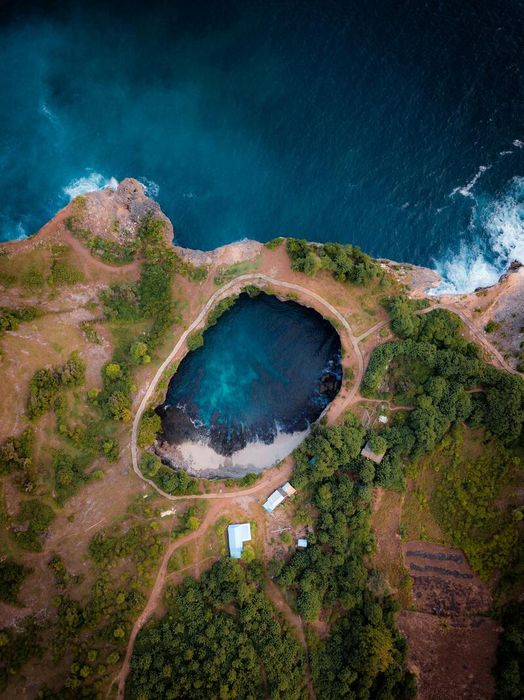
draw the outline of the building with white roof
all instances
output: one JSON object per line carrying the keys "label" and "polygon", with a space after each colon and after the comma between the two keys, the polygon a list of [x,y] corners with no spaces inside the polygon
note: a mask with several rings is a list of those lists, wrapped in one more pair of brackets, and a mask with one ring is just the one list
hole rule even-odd
{"label": "building with white roof", "polygon": [[264,504],[263,503],[263,508],[269,513],[273,512],[275,508],[279,505],[285,500],[285,496],[278,490],[275,490],[268,498]]}
{"label": "building with white roof", "polygon": [[299,538],[297,541],[297,547],[302,549],[307,548],[308,544],[308,542],[306,538]]}
{"label": "building with white roof", "polygon": [[233,524],[228,526],[228,541],[230,554],[231,558],[240,559],[241,557],[244,543],[251,540],[251,534],[250,523],[245,523],[241,524]]}

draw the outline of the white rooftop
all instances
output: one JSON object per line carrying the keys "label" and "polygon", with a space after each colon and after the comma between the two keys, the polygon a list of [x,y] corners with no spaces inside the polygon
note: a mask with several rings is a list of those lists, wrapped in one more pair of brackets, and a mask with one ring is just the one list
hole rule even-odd
{"label": "white rooftop", "polygon": [[242,524],[233,524],[228,526],[228,539],[230,555],[232,558],[239,559],[241,558],[243,546],[244,542],[251,540],[251,536],[250,523],[244,523]]}
{"label": "white rooftop", "polygon": [[263,508],[268,512],[272,512],[280,504],[285,500],[285,496],[277,490],[271,494],[263,505]]}
{"label": "white rooftop", "polygon": [[308,543],[307,539],[303,538],[299,538],[297,542],[297,547],[300,548],[307,548]]}

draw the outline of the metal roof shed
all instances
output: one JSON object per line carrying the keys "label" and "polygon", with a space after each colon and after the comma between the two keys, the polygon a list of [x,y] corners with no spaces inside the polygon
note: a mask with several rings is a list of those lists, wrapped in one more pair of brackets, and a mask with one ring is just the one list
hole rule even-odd
{"label": "metal roof shed", "polygon": [[285,494],[287,496],[291,496],[296,493],[296,489],[289,483],[291,482],[286,482],[279,490]]}
{"label": "metal roof shed", "polygon": [[263,505],[263,508],[269,513],[273,512],[276,507],[284,501],[285,496],[276,489],[269,497]]}
{"label": "metal roof shed", "polygon": [[241,558],[243,546],[244,542],[251,540],[251,536],[250,523],[244,523],[242,524],[234,524],[228,526],[228,539],[230,555],[232,558],[239,559]]}

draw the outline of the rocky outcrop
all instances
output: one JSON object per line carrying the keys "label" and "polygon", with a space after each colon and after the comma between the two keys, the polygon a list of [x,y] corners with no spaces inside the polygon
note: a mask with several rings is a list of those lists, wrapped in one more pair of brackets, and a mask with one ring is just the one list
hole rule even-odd
{"label": "rocky outcrop", "polygon": [[[81,201],[82,205],[76,209],[80,227],[84,221],[85,225],[93,235],[109,239],[122,244],[130,241],[136,236],[139,224],[143,217],[151,213],[165,222],[165,233],[167,241],[171,243],[173,239],[173,227],[170,221],[162,211],[158,203],[147,196],[141,183],[132,178],[122,180],[116,189],[107,188],[83,195]],[[75,210],[74,201],[70,207]]]}

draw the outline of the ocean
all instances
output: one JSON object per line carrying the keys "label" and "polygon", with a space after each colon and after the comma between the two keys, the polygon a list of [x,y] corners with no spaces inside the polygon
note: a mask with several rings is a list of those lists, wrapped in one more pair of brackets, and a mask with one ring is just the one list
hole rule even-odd
{"label": "ocean", "polygon": [[445,278],[440,291],[467,291],[494,282],[514,258],[524,261],[524,92],[523,69],[524,6],[523,2],[451,1],[340,2],[309,0],[122,3],[3,2],[0,18],[0,240],[30,236],[75,194],[111,185],[130,175],[139,179],[173,221],[177,244],[205,250],[247,237],[265,241],[279,235],[355,243],[371,254],[433,267]]}

